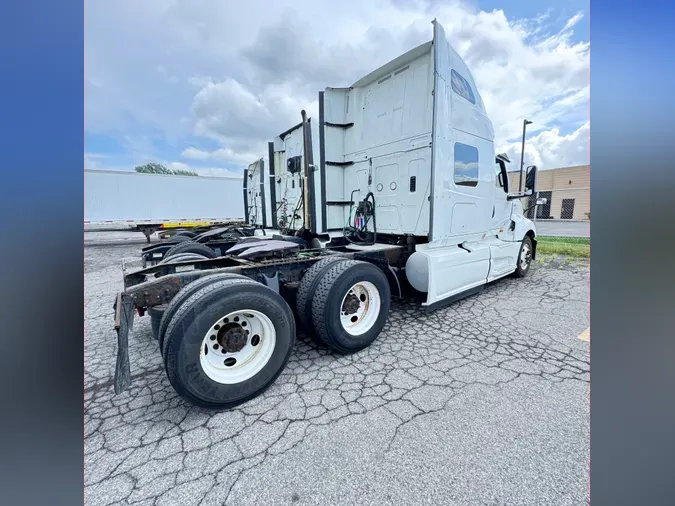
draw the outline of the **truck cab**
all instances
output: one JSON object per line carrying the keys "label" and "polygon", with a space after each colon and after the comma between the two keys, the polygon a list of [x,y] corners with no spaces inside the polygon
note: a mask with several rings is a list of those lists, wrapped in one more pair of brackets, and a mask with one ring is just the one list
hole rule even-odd
{"label": "truck cab", "polygon": [[[319,115],[282,133],[273,140],[267,159],[284,160],[283,166],[268,163],[271,200],[265,208],[273,210],[267,222],[277,232],[306,234],[309,242],[331,246],[349,240],[351,247],[377,247],[376,243],[395,243],[403,238],[415,245],[402,272],[415,289],[427,294],[425,305],[431,306],[529,266],[536,249],[535,224],[523,216],[520,199],[533,194],[537,167],[529,167],[525,193],[509,188],[506,167],[509,157],[495,154],[493,126],[469,68],[447,40],[442,25],[433,20],[433,39],[403,54],[345,88],[328,87],[319,92]],[[360,240],[349,236],[367,222]],[[309,212],[305,214],[305,187]]]}

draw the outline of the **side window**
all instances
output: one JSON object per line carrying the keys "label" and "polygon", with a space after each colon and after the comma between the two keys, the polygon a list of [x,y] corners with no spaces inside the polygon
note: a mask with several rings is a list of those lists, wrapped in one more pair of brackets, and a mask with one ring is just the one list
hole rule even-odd
{"label": "side window", "polygon": [[454,148],[454,183],[458,186],[466,186],[475,187],[478,183],[478,151],[475,147],[457,142]]}
{"label": "side window", "polygon": [[476,103],[474,94],[468,81],[453,69],[451,71],[451,84],[453,91],[457,94],[461,96],[473,104]]}

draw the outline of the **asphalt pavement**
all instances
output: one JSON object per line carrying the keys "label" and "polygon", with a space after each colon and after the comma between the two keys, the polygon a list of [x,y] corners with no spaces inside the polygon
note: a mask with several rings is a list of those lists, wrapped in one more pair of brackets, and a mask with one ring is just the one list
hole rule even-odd
{"label": "asphalt pavement", "polygon": [[544,220],[538,219],[535,223],[537,234],[544,236],[569,237],[590,238],[590,221],[574,221],[552,220]]}
{"label": "asphalt pavement", "polygon": [[154,505],[368,505],[403,504],[578,505],[588,502],[589,462],[589,343],[577,337],[589,327],[589,264],[548,258],[534,264],[529,276],[521,280],[508,278],[489,285],[482,293],[427,315],[411,302],[394,302],[385,330],[370,348],[350,356],[339,356],[317,346],[301,333],[286,369],[265,394],[231,411],[216,413],[190,406],[174,393],[167,379],[148,316],[137,318],[129,341],[133,382],[129,390],[116,397],[112,385],[116,348],[112,305],[115,293],[122,288],[121,259],[139,260],[139,244],[95,247],[85,246],[85,502],[92,506],[115,504]]}

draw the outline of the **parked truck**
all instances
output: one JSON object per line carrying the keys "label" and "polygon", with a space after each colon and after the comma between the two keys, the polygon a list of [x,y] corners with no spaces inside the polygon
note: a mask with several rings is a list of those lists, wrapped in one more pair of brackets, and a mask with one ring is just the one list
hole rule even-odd
{"label": "parked truck", "polygon": [[225,223],[243,222],[243,199],[241,189],[241,177],[199,177],[85,169],[85,208],[84,225],[85,231],[106,230],[136,230],[144,233],[149,242],[150,234],[162,229],[168,229],[208,227]]}
{"label": "parked truck", "polygon": [[534,194],[536,167],[527,167],[524,193],[509,188],[506,167],[509,158],[495,153],[493,128],[470,71],[446,39],[442,26],[434,20],[432,40],[411,50],[345,88],[327,88],[319,93],[319,117],[309,119],[303,110],[300,123],[269,142],[268,152],[246,170],[243,185],[245,217],[255,234],[237,239],[227,250],[207,258],[199,245],[181,244],[182,252],[168,254],[160,264],[124,274],[124,291],[117,295],[115,309],[118,349],[114,387],[117,393],[127,388],[131,380],[127,341],[135,313],[150,313],[169,381],[178,394],[193,404],[214,409],[230,408],[258,395],[277,379],[288,361],[296,336],[296,322],[321,345],[344,354],[361,351],[375,341],[387,321],[391,297],[416,297],[427,311],[475,293],[487,284],[505,276],[525,277],[536,254],[535,224],[523,217],[521,199]]}

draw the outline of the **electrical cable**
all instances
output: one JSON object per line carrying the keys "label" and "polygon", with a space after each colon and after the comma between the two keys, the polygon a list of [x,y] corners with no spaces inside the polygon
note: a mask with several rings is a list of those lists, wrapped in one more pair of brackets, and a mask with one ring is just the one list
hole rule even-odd
{"label": "electrical cable", "polygon": [[[350,197],[349,217],[347,222],[343,228],[343,237],[349,242],[353,244],[367,245],[371,245],[375,244],[377,231],[376,224],[375,198],[373,193],[369,191],[365,198],[359,203],[363,205],[362,220],[362,224],[357,223],[359,216],[359,209],[362,207],[357,205],[352,227],[352,213],[354,201],[353,198],[354,193],[361,190],[352,190]],[[367,235],[368,231],[367,229],[371,216],[373,223],[373,236],[371,240],[368,240]],[[368,208],[370,202],[372,207]],[[351,237],[350,236],[356,237],[356,240]]]}

